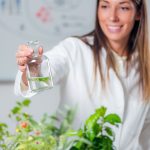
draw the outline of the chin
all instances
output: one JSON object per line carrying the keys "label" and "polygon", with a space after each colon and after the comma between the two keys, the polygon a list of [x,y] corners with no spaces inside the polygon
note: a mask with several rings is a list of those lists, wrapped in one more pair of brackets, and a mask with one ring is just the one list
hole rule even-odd
{"label": "chin", "polygon": [[113,36],[107,36],[107,38],[110,42],[111,41],[117,42],[124,41],[124,38],[123,38],[116,36],[117,37]]}

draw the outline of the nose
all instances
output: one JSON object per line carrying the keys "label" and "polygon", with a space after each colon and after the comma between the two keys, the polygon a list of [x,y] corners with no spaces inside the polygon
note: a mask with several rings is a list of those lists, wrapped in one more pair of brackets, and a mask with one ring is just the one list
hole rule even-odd
{"label": "nose", "polygon": [[115,22],[119,21],[118,13],[116,8],[111,8],[109,18],[110,21]]}

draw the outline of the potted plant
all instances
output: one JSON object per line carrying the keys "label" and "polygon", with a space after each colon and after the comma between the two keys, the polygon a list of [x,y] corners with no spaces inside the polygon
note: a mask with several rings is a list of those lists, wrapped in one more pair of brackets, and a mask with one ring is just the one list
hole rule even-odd
{"label": "potted plant", "polygon": [[[31,115],[24,112],[24,108],[29,106],[31,102],[29,99],[26,99],[21,102],[20,101],[16,102],[16,106],[12,109],[9,115],[10,119],[15,119],[16,123],[16,128],[14,134],[9,132],[7,124],[4,123],[0,123],[0,148],[3,150],[111,150],[115,149],[113,142],[115,138],[115,135],[112,129],[113,126],[117,127],[121,122],[121,120],[117,114],[110,114],[106,115],[107,107],[102,107],[96,110],[95,113],[90,116],[85,122],[83,127],[76,131],[72,130],[71,125],[74,119],[75,109],[71,109],[66,107],[65,111],[59,113],[59,117],[56,115],[52,115],[44,114],[40,121],[36,121]],[[58,118],[61,117],[61,120]]]}
{"label": "potted plant", "polygon": [[72,136],[70,135],[76,136],[76,139],[74,139],[72,146],[70,149],[71,150],[113,150],[115,149],[115,145],[114,147],[113,143],[115,139],[115,133],[114,133],[112,128],[113,126],[118,127],[121,122],[121,121],[120,117],[116,114],[110,114],[106,115],[107,108],[102,106],[102,107],[96,110],[95,113],[90,116],[86,121],[83,128],[82,128],[77,131],[70,132],[69,135]]}

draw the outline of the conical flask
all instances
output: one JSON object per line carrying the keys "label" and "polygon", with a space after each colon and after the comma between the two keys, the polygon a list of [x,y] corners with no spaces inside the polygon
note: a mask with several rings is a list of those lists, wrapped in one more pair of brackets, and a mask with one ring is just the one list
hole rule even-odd
{"label": "conical flask", "polygon": [[38,50],[41,46],[39,41],[29,41],[27,44],[28,47],[32,48],[34,52],[32,57],[30,61],[28,62],[27,67],[27,77],[28,81],[29,89],[31,92],[39,92],[53,87],[53,82],[50,63],[49,58],[43,55],[41,56],[38,54]]}

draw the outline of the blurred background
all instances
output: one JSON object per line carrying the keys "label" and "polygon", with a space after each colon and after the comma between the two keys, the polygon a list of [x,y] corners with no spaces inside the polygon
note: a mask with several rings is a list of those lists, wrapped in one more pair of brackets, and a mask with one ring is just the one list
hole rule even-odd
{"label": "blurred background", "polygon": [[[11,127],[13,126],[13,122],[8,118],[8,114],[17,101],[20,101],[24,99],[23,97],[19,97],[14,95],[14,89],[13,89],[15,77],[18,69],[16,63],[15,57],[17,49],[20,44],[28,42],[30,40],[39,40],[43,45],[45,51],[49,50],[55,45],[65,38],[69,36],[77,35],[81,35],[90,32],[94,28],[95,16],[95,12],[96,0],[0,0],[0,53],[1,51],[0,58],[0,122],[5,122]],[[35,118],[39,119],[42,114],[46,112],[52,114],[57,108],[60,99],[59,90],[59,86],[55,86],[53,89],[45,91],[31,98],[32,102],[30,108],[26,111],[29,111]]]}
{"label": "blurred background", "polygon": [[[15,56],[19,45],[27,42],[30,40],[39,40],[43,45],[45,51],[49,50],[55,45],[68,36],[81,35],[85,34],[89,32],[94,28],[95,16],[95,12],[96,0],[0,0],[0,58],[0,122],[4,122],[8,124],[10,128],[14,126],[14,122],[8,118],[8,114],[17,101],[20,101],[24,99],[23,97],[19,97],[14,94],[14,82],[16,74],[18,69],[16,63]],[[38,120],[42,115],[44,113],[52,114],[57,108],[58,104],[60,100],[59,90],[59,86],[55,86],[53,89],[45,91],[31,98],[32,102],[30,108],[26,110],[33,115]],[[148,8],[150,5],[150,1],[146,0]]]}

